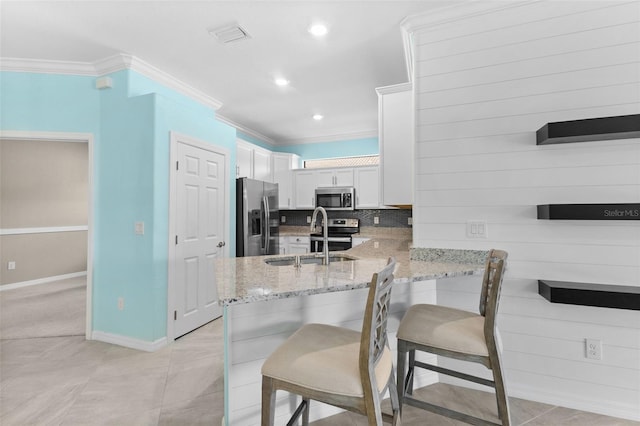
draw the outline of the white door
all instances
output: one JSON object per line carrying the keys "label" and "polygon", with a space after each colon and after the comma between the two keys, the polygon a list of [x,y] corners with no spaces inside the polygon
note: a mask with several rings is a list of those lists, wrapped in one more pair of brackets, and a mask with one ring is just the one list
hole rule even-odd
{"label": "white door", "polygon": [[174,299],[175,303],[174,322],[174,337],[178,337],[222,315],[222,310],[218,303],[214,266],[214,259],[224,256],[225,246],[224,236],[226,227],[225,210],[225,196],[227,173],[225,169],[225,156],[178,141],[177,147],[176,196],[176,230]]}

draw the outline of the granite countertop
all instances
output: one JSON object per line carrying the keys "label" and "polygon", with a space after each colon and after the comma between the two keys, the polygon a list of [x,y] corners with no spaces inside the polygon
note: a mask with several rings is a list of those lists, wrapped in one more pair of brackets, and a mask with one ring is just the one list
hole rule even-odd
{"label": "granite countertop", "polygon": [[394,273],[396,283],[416,281],[455,276],[482,274],[486,251],[438,249],[411,248],[411,238],[392,233],[388,235],[374,236],[368,241],[347,251],[333,253],[333,255],[349,257],[356,260],[330,262],[329,266],[313,264],[304,264],[297,268],[291,265],[285,266],[275,266],[265,263],[266,259],[292,259],[292,255],[268,256],[257,256],[238,258],[222,258],[215,261],[216,279],[218,284],[219,304],[229,305],[323,293],[350,290],[367,287],[373,274],[385,267],[388,257],[393,256],[398,264]]}

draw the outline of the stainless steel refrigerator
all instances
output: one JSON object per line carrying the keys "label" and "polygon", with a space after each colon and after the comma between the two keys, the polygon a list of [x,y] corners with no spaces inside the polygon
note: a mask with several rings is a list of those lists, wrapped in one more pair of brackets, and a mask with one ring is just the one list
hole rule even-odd
{"label": "stainless steel refrigerator", "polygon": [[238,178],[236,184],[237,213],[236,248],[236,257],[279,254],[279,220],[278,197],[278,184],[271,183],[247,178]]}

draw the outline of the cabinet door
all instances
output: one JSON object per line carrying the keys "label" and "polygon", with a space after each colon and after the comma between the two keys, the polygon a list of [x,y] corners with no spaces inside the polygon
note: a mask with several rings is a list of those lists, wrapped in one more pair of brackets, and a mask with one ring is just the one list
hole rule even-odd
{"label": "cabinet door", "polygon": [[250,147],[237,143],[236,168],[236,177],[242,177],[253,178],[253,151]]}
{"label": "cabinet door", "polygon": [[382,205],[405,205],[413,203],[413,167],[414,157],[413,153],[414,147],[413,117],[414,113],[411,84],[406,84],[377,89],[379,94],[379,132],[381,175],[381,183]]}
{"label": "cabinet door", "polygon": [[355,179],[356,208],[379,208],[379,186],[378,167],[373,166],[371,167],[354,168]]}
{"label": "cabinet door", "polygon": [[354,186],[354,172],[352,168],[345,168],[343,169],[335,169],[334,173],[335,179],[334,177],[335,186]]}
{"label": "cabinet door", "polygon": [[288,239],[285,237],[279,237],[279,254],[287,254],[289,250],[288,249]]}
{"label": "cabinet door", "polygon": [[291,236],[289,239],[289,254],[304,254],[309,253],[310,249],[310,239],[307,237],[298,237]]}
{"label": "cabinet door", "polygon": [[258,149],[254,149],[253,154],[253,163],[254,179],[267,181],[272,183],[273,179],[271,173],[271,155],[270,151]]}
{"label": "cabinet door", "polygon": [[296,209],[311,209],[315,208],[315,198],[316,178],[316,173],[312,171],[304,170],[294,172],[294,203]]}
{"label": "cabinet door", "polygon": [[327,169],[323,170],[317,170],[314,172],[316,175],[316,187],[326,187],[335,186],[335,181],[334,170]]}
{"label": "cabinet door", "polygon": [[296,154],[286,154],[272,153],[272,167],[273,181],[278,184],[279,194],[279,209],[290,209],[294,208],[293,197],[293,169],[297,169],[299,158]]}

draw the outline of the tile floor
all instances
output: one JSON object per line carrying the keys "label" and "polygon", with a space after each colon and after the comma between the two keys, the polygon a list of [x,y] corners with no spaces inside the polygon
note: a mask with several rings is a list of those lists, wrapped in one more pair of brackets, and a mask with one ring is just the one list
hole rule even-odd
{"label": "tile floor", "polygon": [[[85,284],[83,279],[72,279],[59,282],[0,292],[0,424],[4,426],[29,425],[220,425],[223,413],[222,320],[216,320],[185,336],[159,351],[148,353],[84,339]],[[546,425],[639,425],[634,422],[512,398],[511,403],[514,424],[531,426]],[[472,414],[496,420],[493,412],[494,402],[492,394],[441,384],[420,389],[420,395],[433,401],[464,402]],[[456,421],[408,407],[403,416],[404,426],[433,425],[459,425]],[[345,413],[314,423],[314,426],[352,426],[367,425],[363,417],[350,413]]]}

